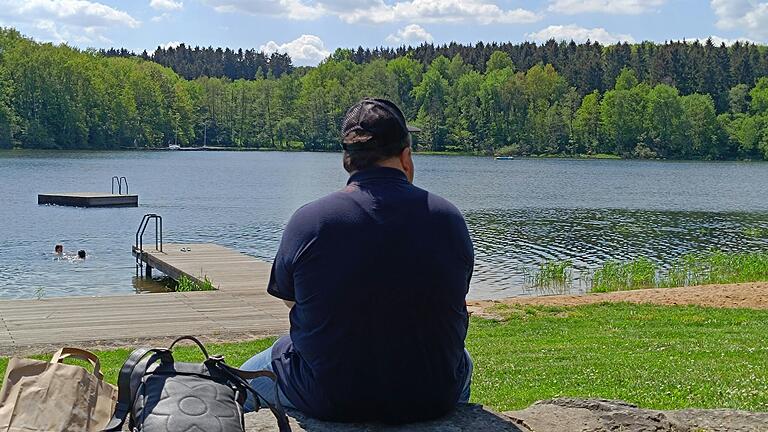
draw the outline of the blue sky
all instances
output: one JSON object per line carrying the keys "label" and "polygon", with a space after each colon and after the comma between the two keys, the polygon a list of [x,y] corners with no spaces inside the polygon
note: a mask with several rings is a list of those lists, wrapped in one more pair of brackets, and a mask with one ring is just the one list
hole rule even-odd
{"label": "blue sky", "polygon": [[84,48],[124,47],[137,51],[183,42],[193,45],[287,51],[298,65],[315,64],[338,47],[416,45],[426,40],[437,43],[491,41],[542,41],[550,38],[581,41],[588,38],[606,43],[621,41],[658,41],[714,37],[715,41],[730,43],[738,39],[764,43],[768,40],[768,1],[746,0],[332,0],[0,0],[0,26],[11,26],[38,40],[67,43]]}

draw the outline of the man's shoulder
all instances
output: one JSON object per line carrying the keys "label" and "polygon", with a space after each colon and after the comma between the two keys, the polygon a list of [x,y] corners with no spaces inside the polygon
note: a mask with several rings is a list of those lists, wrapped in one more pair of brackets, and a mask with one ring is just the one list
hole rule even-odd
{"label": "man's shoulder", "polygon": [[288,224],[287,229],[309,231],[316,230],[322,222],[326,222],[335,215],[344,215],[352,206],[350,206],[351,200],[344,194],[342,190],[327,195],[307,203],[298,208],[293,214]]}
{"label": "man's shoulder", "polygon": [[314,217],[331,214],[339,212],[341,208],[348,206],[352,202],[348,192],[343,189],[342,190],[334,192],[309,202],[303,205],[294,212],[294,217]]}
{"label": "man's shoulder", "polygon": [[432,210],[453,213],[460,213],[457,207],[451,202],[447,199],[433,192],[425,191],[428,197],[428,202]]}
{"label": "man's shoulder", "polygon": [[433,192],[425,191],[427,195],[427,201],[430,214],[442,216],[463,221],[463,216],[460,210],[451,202],[447,199]]}

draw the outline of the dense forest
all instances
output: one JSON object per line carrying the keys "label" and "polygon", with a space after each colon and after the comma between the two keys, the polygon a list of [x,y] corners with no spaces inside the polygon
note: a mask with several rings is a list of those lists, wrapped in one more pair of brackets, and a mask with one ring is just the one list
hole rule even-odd
{"label": "dense forest", "polygon": [[387,97],[400,104],[409,120],[423,129],[416,139],[419,150],[532,155],[614,154],[625,157],[695,159],[768,159],[768,56],[767,48],[750,44],[714,45],[711,41],[601,46],[597,43],[491,44],[434,46],[427,43],[416,48],[339,50],[315,68],[293,67],[287,55],[180,46],[134,55],[124,50],[82,51],[63,45],[39,44],[8,28],[0,31],[0,147],[43,148],[94,148],[103,149],[165,147],[170,144],[317,150],[338,150],[338,128],[346,108],[363,96]]}
{"label": "dense forest", "polygon": [[171,68],[177,73],[188,80],[204,77],[225,77],[232,80],[245,79],[265,78],[269,75],[279,78],[282,74],[292,72],[294,68],[288,55],[276,52],[269,55],[252,49],[235,51],[228,48],[191,48],[181,43],[178,47],[158,47],[151,55],[145,51],[138,55],[125,49],[117,49],[99,50],[100,54],[109,57],[139,57],[145,60],[152,61]]}

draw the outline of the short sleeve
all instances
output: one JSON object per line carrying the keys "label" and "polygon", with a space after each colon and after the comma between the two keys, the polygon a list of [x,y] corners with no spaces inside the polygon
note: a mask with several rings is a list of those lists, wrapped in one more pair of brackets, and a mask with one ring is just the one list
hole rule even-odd
{"label": "short sleeve", "polygon": [[294,278],[297,262],[301,257],[301,251],[305,250],[305,245],[311,242],[313,224],[311,212],[307,211],[306,206],[297,211],[291,218],[284,230],[280,245],[272,266],[267,292],[274,297],[289,301],[296,301],[296,296],[294,284]]}
{"label": "short sleeve", "polygon": [[284,300],[295,301],[295,294],[293,280],[293,263],[287,260],[283,248],[283,242],[281,242],[281,246],[275,258],[271,271],[267,291],[270,295]]}

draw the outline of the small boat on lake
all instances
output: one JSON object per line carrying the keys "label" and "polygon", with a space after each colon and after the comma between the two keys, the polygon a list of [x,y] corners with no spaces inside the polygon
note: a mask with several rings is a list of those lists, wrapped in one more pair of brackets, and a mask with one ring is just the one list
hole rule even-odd
{"label": "small boat on lake", "polygon": [[516,159],[512,156],[497,156],[496,155],[495,160],[513,160]]}
{"label": "small boat on lake", "polygon": [[180,150],[181,148],[182,147],[176,144],[170,144],[168,147],[169,150]]}

